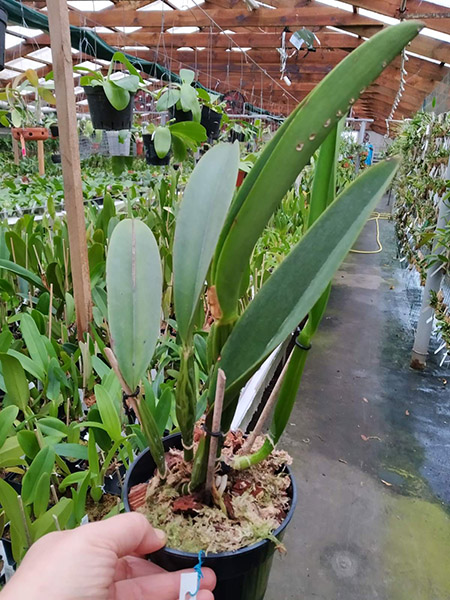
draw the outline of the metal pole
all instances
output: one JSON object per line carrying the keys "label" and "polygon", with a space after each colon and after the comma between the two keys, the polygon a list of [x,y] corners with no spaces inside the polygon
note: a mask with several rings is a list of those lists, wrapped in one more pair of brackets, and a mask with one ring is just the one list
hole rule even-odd
{"label": "metal pole", "polygon": [[[421,370],[426,366],[426,362],[433,324],[434,311],[430,304],[430,292],[439,292],[441,286],[443,274],[443,264],[439,261],[428,268],[426,282],[424,290],[421,309],[412,353],[410,367]],[[450,220],[450,203],[445,201],[444,196],[439,199],[439,209],[436,230],[444,228]],[[436,243],[433,247],[433,254],[445,254],[446,250]],[[449,180],[450,176],[450,161],[449,161],[444,178]]]}

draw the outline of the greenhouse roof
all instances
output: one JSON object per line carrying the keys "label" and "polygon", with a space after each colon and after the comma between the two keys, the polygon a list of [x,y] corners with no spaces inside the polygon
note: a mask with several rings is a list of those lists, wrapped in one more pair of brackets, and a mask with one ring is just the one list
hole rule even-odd
{"label": "greenhouse roof", "polygon": [[[374,119],[373,128],[383,133],[386,129],[386,118],[407,118],[422,107],[424,100],[450,71],[450,1],[431,2],[425,0],[359,0],[344,2],[337,0],[144,0],[68,0],[71,25],[98,35],[101,42],[115,49],[122,49],[144,64],[157,63],[161,68],[154,72],[145,67],[150,84],[157,88],[162,84],[158,80],[162,72],[178,72],[182,67],[194,69],[201,84],[218,92],[240,92],[248,103],[276,114],[286,115],[327,73],[351,51],[386,25],[403,19],[422,19],[427,27],[407,48],[406,58],[399,57],[392,63],[354,106],[353,117]],[[25,27],[31,23],[24,18],[22,23],[11,23],[7,31],[5,69],[0,75],[3,84],[32,65],[42,77],[52,70],[49,34],[42,29]],[[96,43],[82,35],[77,46],[73,48],[73,64],[89,63],[96,69],[106,69],[108,62],[97,51]],[[292,33],[304,27],[316,35],[313,51],[307,51],[304,45],[298,51],[290,41]],[[46,16],[46,2],[39,0],[23,0],[21,4]],[[77,94],[80,112],[86,110],[83,92]],[[79,86],[78,77],[74,77],[74,85]]]}

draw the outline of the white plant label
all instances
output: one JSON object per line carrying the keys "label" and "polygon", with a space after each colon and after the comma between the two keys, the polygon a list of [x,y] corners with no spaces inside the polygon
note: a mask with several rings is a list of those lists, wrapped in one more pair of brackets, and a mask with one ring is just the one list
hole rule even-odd
{"label": "white plant label", "polygon": [[190,573],[183,573],[181,576],[179,598],[179,600],[196,600],[197,596],[198,576],[196,572]]}

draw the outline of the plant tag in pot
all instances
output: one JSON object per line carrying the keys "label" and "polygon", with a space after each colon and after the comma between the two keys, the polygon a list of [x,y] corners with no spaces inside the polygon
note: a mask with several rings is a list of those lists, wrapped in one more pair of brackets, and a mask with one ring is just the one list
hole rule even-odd
{"label": "plant tag in pot", "polygon": [[196,600],[197,596],[198,587],[198,576],[196,572],[190,573],[182,573],[180,581],[180,587],[179,600]]}

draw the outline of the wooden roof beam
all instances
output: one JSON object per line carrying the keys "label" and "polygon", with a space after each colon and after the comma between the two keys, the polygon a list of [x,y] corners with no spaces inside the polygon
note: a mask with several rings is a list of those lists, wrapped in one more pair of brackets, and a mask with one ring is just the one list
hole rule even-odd
{"label": "wooden roof beam", "polygon": [[308,6],[304,7],[272,10],[268,8],[250,12],[246,8],[230,9],[225,10],[217,8],[206,11],[195,9],[183,11],[176,10],[163,12],[157,11],[139,11],[129,10],[101,11],[97,12],[87,11],[80,13],[71,10],[69,15],[71,24],[80,26],[86,23],[90,26],[101,25],[108,27],[130,26],[153,27],[160,29],[164,18],[164,24],[166,28],[186,26],[209,27],[216,22],[221,28],[236,28],[249,26],[262,27],[292,27],[360,25],[371,24],[372,20],[359,15],[321,5]]}

